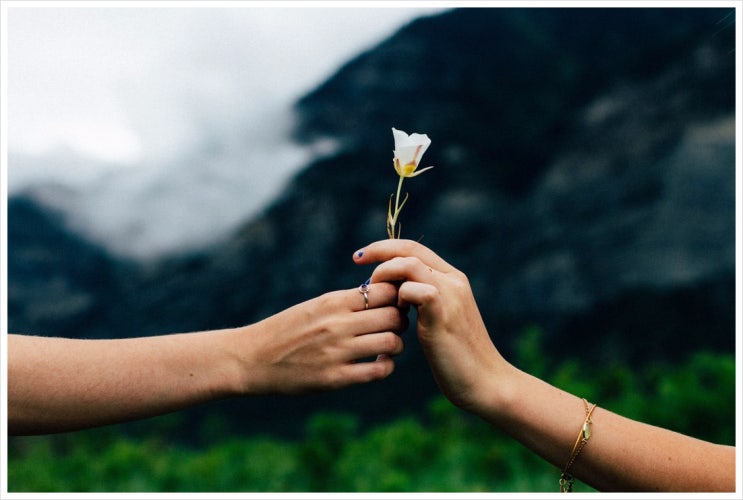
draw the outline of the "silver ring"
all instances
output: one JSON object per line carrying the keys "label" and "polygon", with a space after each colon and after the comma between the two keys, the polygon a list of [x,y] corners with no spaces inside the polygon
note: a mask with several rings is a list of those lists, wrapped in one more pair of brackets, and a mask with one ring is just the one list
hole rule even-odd
{"label": "silver ring", "polygon": [[365,305],[364,309],[367,310],[369,307],[368,293],[369,289],[369,285],[368,283],[364,283],[358,288],[359,292],[363,294],[364,298]]}

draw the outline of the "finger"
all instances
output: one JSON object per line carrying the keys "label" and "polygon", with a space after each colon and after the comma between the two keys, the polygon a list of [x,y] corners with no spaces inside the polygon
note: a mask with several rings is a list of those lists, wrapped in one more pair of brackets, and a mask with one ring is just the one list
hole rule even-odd
{"label": "finger", "polygon": [[420,306],[430,306],[436,303],[439,298],[439,290],[434,286],[429,284],[412,281],[407,281],[400,287],[399,296],[400,303],[413,305],[419,308],[419,314],[420,312]]}
{"label": "finger", "polygon": [[350,363],[339,368],[338,374],[344,385],[365,383],[386,378],[393,372],[395,367],[393,359],[388,356],[380,356],[382,358],[374,361],[355,363]]}
{"label": "finger", "polygon": [[421,244],[411,240],[395,239],[387,239],[375,242],[355,252],[353,256],[354,260],[357,264],[368,264],[383,261],[387,261],[396,257],[415,257],[428,266],[442,272],[449,272],[456,269],[430,249]]}
{"label": "finger", "polygon": [[397,304],[397,287],[391,283],[376,283],[367,285],[365,294],[359,287],[349,290],[343,291],[345,303],[349,306],[349,310],[354,311],[360,311],[393,305]]}
{"label": "finger", "polygon": [[398,355],[404,351],[404,342],[400,336],[390,331],[386,332],[372,333],[358,336],[353,339],[353,345],[348,354],[354,359],[360,359],[367,358],[381,354],[392,356]]}
{"label": "finger", "polygon": [[357,336],[386,331],[401,333],[407,329],[408,325],[407,311],[398,307],[394,304],[389,306],[355,312],[337,320],[340,331],[348,332],[353,336]]}
{"label": "finger", "polygon": [[437,278],[436,271],[415,257],[396,257],[381,264],[373,271],[371,279],[374,286],[383,282],[412,281],[424,283],[434,284]]}

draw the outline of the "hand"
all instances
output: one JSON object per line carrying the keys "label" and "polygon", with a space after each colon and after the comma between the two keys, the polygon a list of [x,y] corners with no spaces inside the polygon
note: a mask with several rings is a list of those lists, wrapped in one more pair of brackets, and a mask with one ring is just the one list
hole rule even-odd
{"label": "hand", "polygon": [[[467,277],[424,246],[409,240],[390,239],[373,243],[354,254],[355,263],[366,264],[383,261],[372,274],[371,283],[375,287],[385,282],[399,283],[398,307],[416,307],[418,335],[427,358],[441,390],[454,404],[481,417],[557,467],[564,467],[584,417],[584,403],[579,396],[568,393],[540,379],[519,370],[505,360],[493,345],[479,312]],[[735,447],[719,445],[626,418],[600,407],[592,413],[593,435],[587,448],[572,466],[571,473],[598,490],[621,491],[735,491]]]}
{"label": "hand", "polygon": [[[299,394],[333,389],[384,378],[395,368],[392,358],[403,350],[403,342],[397,334],[407,328],[407,316],[397,306],[397,286],[379,282],[368,289],[368,311],[359,289],[331,292],[282,311],[260,322],[237,328],[108,340],[88,340],[8,334],[8,429],[10,434],[31,434],[68,431],[160,415],[209,401],[230,397],[263,394]],[[375,356],[379,361],[357,362]]]}
{"label": "hand", "polygon": [[425,246],[409,240],[389,239],[373,243],[354,254],[354,260],[358,265],[384,261],[372,274],[371,281],[375,287],[383,282],[400,282],[398,307],[413,305],[417,311],[417,326],[418,336],[440,389],[455,404],[465,409],[475,411],[474,407],[488,397],[489,385],[509,367],[493,344],[481,317],[467,277]]}
{"label": "hand", "polygon": [[[257,344],[253,350],[245,348],[246,358],[242,364],[246,375],[241,393],[262,394],[301,394],[335,389],[385,378],[394,370],[394,360],[390,357],[402,353],[403,342],[399,335],[408,325],[406,314],[397,307],[397,287],[389,283],[378,283],[368,288],[368,309],[365,309],[364,297],[357,288],[332,292],[291,307],[256,324],[260,337],[250,336]],[[358,361],[377,356],[376,361]]]}

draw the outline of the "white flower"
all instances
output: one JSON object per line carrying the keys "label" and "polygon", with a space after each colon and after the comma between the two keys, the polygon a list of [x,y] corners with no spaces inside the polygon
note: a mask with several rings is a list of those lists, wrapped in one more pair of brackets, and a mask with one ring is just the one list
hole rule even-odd
{"label": "white flower", "polygon": [[405,178],[414,177],[434,167],[431,166],[417,171],[417,168],[423,155],[432,142],[426,134],[413,133],[409,135],[403,131],[392,128],[395,144],[393,165],[399,177],[397,192],[394,196],[394,210],[392,203],[392,195],[389,202],[387,220],[387,231],[389,238],[399,238],[401,229],[398,223],[399,215],[408,197],[407,193],[401,201],[400,196],[402,183]]}
{"label": "white flower", "polygon": [[409,135],[406,132],[392,128],[395,143],[394,158],[394,168],[400,177],[414,177],[432,168],[432,165],[421,170],[416,170],[423,155],[431,143],[430,138],[425,134],[414,133]]}

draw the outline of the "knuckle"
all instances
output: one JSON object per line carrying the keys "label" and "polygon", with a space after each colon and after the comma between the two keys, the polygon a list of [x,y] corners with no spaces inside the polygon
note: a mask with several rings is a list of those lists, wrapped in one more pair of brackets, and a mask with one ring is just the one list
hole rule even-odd
{"label": "knuckle", "polygon": [[420,293],[422,297],[421,297],[424,302],[433,302],[438,298],[439,294],[438,288],[431,286],[420,289]]}
{"label": "knuckle", "polygon": [[388,308],[389,312],[388,323],[388,329],[394,332],[398,332],[404,330],[408,325],[408,318],[406,313],[397,307],[392,306]]}
{"label": "knuckle", "polygon": [[416,257],[412,256],[406,256],[408,257],[404,257],[405,263],[406,265],[411,266],[421,265],[421,261]]}
{"label": "knuckle", "polygon": [[416,244],[411,240],[400,240],[400,243],[402,247],[402,250],[406,253],[413,253],[416,249]]}
{"label": "knuckle", "polygon": [[399,256],[394,258],[391,262],[393,262],[403,268],[407,268],[414,265],[420,261],[416,257],[408,256]]}
{"label": "knuckle", "polygon": [[386,353],[390,353],[395,352],[398,348],[400,344],[400,337],[392,332],[387,332],[380,334],[379,342],[380,346],[380,352]]}
{"label": "knuckle", "polygon": [[453,271],[452,273],[455,279],[459,282],[463,284],[468,284],[469,282],[468,278],[466,274],[460,270],[456,269],[458,270]]}
{"label": "knuckle", "polygon": [[457,270],[452,273],[453,282],[453,286],[459,291],[463,291],[469,289],[470,285],[468,277],[461,271]]}
{"label": "knuckle", "polygon": [[386,359],[384,360],[376,361],[372,363],[369,363],[367,374],[367,381],[370,381],[382,379],[388,376],[392,372],[394,368],[394,364],[391,359]]}

